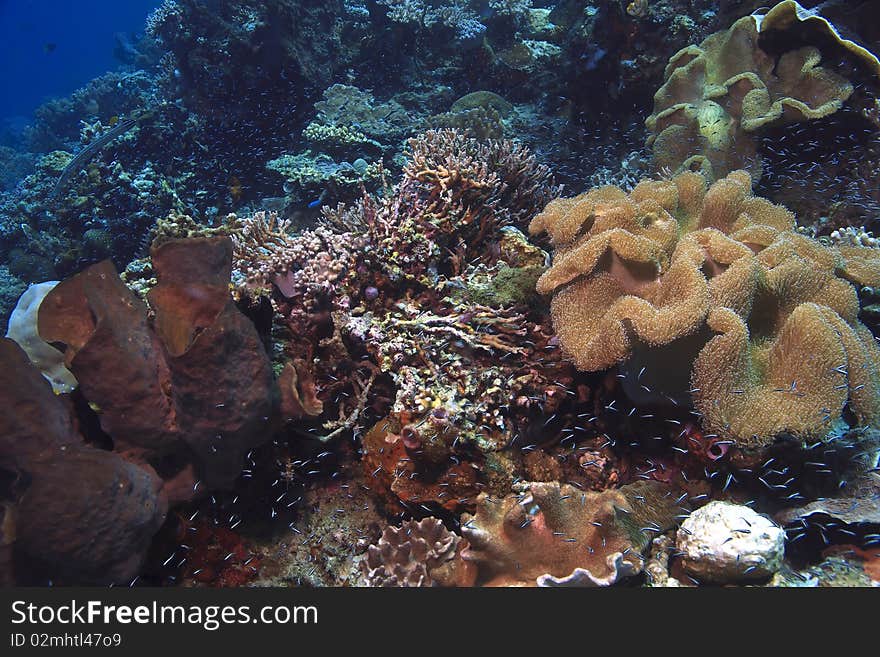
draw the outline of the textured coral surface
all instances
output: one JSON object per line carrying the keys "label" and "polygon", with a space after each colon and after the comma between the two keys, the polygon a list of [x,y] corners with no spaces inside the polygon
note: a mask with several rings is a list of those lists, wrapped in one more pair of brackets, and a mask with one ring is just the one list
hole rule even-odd
{"label": "textured coral surface", "polygon": [[[651,132],[648,143],[654,150],[654,167],[671,171],[698,170],[710,177],[720,178],[737,169],[747,169],[755,180],[760,179],[762,168],[754,133],[774,124],[806,121],[826,116],[838,110],[853,92],[853,85],[841,75],[821,66],[822,56],[817,47],[807,46],[788,51],[777,57],[765,52],[759,44],[759,22],[751,15],[739,20],[728,30],[711,35],[701,43],[682,49],[671,57],[665,71],[666,80],[654,96],[654,110],[645,123]],[[763,27],[774,24],[768,20]]]}
{"label": "textured coral surface", "polygon": [[874,422],[880,412],[879,350],[869,331],[858,321],[858,300],[854,286],[880,283],[880,262],[876,249],[854,247],[828,248],[794,231],[794,216],[785,209],[751,194],[749,174],[740,170],[708,187],[699,173],[683,173],[670,180],[642,182],[629,195],[615,187],[598,188],[578,197],[555,201],[531,222],[531,233],[548,232],[556,247],[553,265],[538,281],[538,291],[553,294],[552,314],[563,347],[582,371],[600,370],[617,363],[623,365],[635,394],[652,403],[692,404],[699,411],[704,429],[743,446],[758,447],[785,433],[804,438],[822,438],[847,408],[863,423]]}

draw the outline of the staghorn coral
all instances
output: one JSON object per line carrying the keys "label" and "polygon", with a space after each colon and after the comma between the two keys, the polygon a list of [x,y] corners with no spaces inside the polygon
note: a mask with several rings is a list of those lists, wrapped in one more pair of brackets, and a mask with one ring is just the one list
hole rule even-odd
{"label": "staghorn coral", "polygon": [[670,499],[664,486],[655,482],[641,482],[602,492],[583,492],[568,484],[531,482],[520,495],[510,495],[500,500],[492,499],[484,493],[477,499],[477,515],[463,518],[462,533],[471,545],[462,552],[462,558],[478,565],[479,581],[489,586],[606,586],[643,571],[642,553],[650,543],[651,535],[663,533],[673,525],[677,507]]}
{"label": "staghorn coral", "polygon": [[814,46],[806,46],[774,56],[761,48],[759,37],[771,22],[748,16],[739,20],[728,30],[713,34],[699,44],[683,48],[671,57],[665,71],[665,81],[655,95],[653,112],[645,122],[652,134],[647,143],[653,150],[655,170],[699,170],[711,179],[720,178],[737,169],[747,169],[755,181],[761,177],[762,165],[755,135],[767,127],[825,117],[840,109],[853,92],[853,84],[837,73],[820,65],[822,54]]}
{"label": "staghorn coral", "polygon": [[547,253],[534,246],[513,226],[522,225],[555,193],[547,172],[526,149],[506,141],[479,142],[452,130],[431,132],[411,142],[411,155],[401,181],[378,198],[367,194],[356,204],[323,209],[320,227],[292,235],[287,224],[266,213],[234,222],[236,272],[233,283],[237,294],[269,293],[275,312],[275,332],[284,345],[278,354],[283,416],[311,426],[316,439],[327,441],[349,431],[356,435],[383,417],[394,417],[393,428],[365,431],[364,468],[374,488],[395,512],[433,503],[451,510],[466,508],[481,490],[474,461],[512,441],[522,426],[537,421],[540,409],[551,409],[568,400],[564,387],[572,383],[572,368],[551,345],[548,314],[532,311],[534,281],[546,265]]}
{"label": "staghorn coral", "polygon": [[804,439],[823,438],[848,409],[860,424],[880,418],[880,351],[868,330],[859,321],[855,286],[880,283],[880,260],[876,249],[856,247],[829,248],[796,232],[792,213],[752,194],[749,173],[738,170],[708,188],[701,174],[685,172],[670,180],[641,182],[629,195],[614,187],[597,188],[578,197],[554,201],[530,223],[531,233],[548,232],[557,250],[552,267],[538,280],[537,291],[554,295],[551,306],[555,329],[563,347],[580,370],[595,371],[622,364],[625,388],[636,403],[694,406],[705,431],[744,448],[761,448],[783,433]]}
{"label": "staghorn coral", "polygon": [[424,205],[422,219],[432,224],[435,232],[454,232],[464,243],[490,236],[505,225],[521,226],[545,203],[558,194],[558,189],[553,186],[549,169],[537,161],[527,148],[509,140],[480,142],[455,130],[430,130],[409,141],[410,155],[404,169],[406,179],[419,182]]}
{"label": "staghorn coral", "polygon": [[260,211],[247,218],[228,217],[228,222],[239,227],[232,234],[236,289],[239,295],[257,296],[269,292],[274,284],[284,297],[301,299],[307,304],[321,290],[330,291],[350,274],[356,267],[358,252],[366,246],[366,238],[350,232],[336,233],[326,226],[321,226],[294,236],[289,233],[290,221],[278,219],[277,214]]}
{"label": "staghorn coral", "polygon": [[559,192],[552,184],[550,170],[538,162],[528,149],[508,140],[479,141],[454,130],[428,131],[411,141],[402,181],[379,198],[365,194],[358,203],[323,209],[321,227],[295,235],[288,234],[290,225],[262,212],[241,221],[241,228],[234,234],[236,267],[244,276],[243,286],[266,290],[270,283],[285,285],[278,276],[288,276],[285,294],[301,284],[326,288],[339,287],[362,265],[392,280],[403,280],[433,287],[440,275],[458,274],[466,263],[482,255],[471,248],[484,240],[496,240],[504,227],[522,225]]}
{"label": "staghorn coral", "polygon": [[427,517],[419,521],[409,520],[399,527],[387,526],[377,544],[368,546],[367,556],[360,564],[370,586],[422,587],[439,586],[469,586],[475,573],[473,565],[461,560],[460,553],[468,545],[459,536],[447,530],[438,518]]}

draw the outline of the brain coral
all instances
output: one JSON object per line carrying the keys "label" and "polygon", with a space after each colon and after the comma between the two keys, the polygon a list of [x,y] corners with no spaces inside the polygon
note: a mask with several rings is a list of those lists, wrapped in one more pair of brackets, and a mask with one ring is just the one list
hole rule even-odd
{"label": "brain coral", "polygon": [[555,329],[563,347],[580,370],[598,371],[619,363],[626,374],[624,385],[636,403],[693,405],[703,417],[703,427],[746,448],[762,446],[783,433],[804,439],[823,437],[848,408],[860,424],[880,418],[880,350],[868,330],[857,319],[859,308],[855,285],[880,284],[880,250],[867,248],[830,248],[795,232],[794,214],[752,194],[749,173],[738,170],[708,187],[702,175],[688,171],[669,180],[641,182],[629,195],[615,187],[601,187],[574,198],[554,200],[530,224],[531,233],[548,232],[556,249],[553,264],[538,281],[538,292],[553,295],[551,307]]}
{"label": "brain coral", "polygon": [[655,95],[653,112],[645,122],[652,134],[647,142],[653,149],[656,170],[699,170],[709,177],[722,177],[736,169],[747,169],[754,179],[760,178],[762,166],[754,134],[768,126],[820,118],[836,112],[853,93],[853,85],[838,74],[819,65],[822,58],[820,51],[811,45],[784,52],[779,56],[771,55],[759,46],[759,37],[766,27],[778,27],[780,21],[762,20],[758,17],[747,16],[735,22],[730,29],[710,35],[699,46],[691,45],[671,56],[665,72],[665,81]]}

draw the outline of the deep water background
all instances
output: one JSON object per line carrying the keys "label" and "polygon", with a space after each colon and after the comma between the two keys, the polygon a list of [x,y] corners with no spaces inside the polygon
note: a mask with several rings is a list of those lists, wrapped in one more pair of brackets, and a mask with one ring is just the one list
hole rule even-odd
{"label": "deep water background", "polygon": [[51,98],[65,96],[95,77],[120,66],[114,55],[115,33],[142,33],[147,15],[159,4],[161,0],[0,0],[0,61],[4,62],[0,95],[3,100],[0,110],[0,126],[10,128],[21,127],[30,120],[34,109]]}

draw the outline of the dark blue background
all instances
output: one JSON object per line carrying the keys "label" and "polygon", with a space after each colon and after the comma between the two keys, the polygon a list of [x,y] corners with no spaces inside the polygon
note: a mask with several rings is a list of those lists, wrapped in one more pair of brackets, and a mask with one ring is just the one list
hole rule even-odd
{"label": "dark blue background", "polygon": [[[114,34],[118,32],[142,33],[147,16],[162,0],[0,0],[0,56],[2,83],[0,90],[0,121],[30,119],[34,108],[52,97],[65,96],[91,79],[117,67],[119,63],[113,58]],[[53,52],[45,52],[49,42],[57,45]]]}

